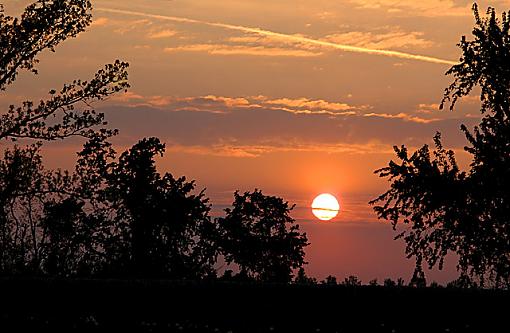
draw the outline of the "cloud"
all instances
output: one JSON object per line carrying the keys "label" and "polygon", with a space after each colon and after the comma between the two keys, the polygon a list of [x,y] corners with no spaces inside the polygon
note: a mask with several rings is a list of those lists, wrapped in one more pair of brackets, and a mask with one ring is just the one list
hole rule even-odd
{"label": "cloud", "polygon": [[[255,34],[247,34],[243,36],[228,37],[225,41],[230,43],[253,46],[278,47],[284,46],[288,48],[318,52],[325,51],[323,47],[316,45],[304,42],[298,39],[293,39],[283,38],[280,36],[274,36]],[[306,36],[299,34],[294,34],[290,36],[306,38]]]}
{"label": "cloud", "polygon": [[177,33],[176,31],[168,29],[164,29],[164,30],[150,32],[147,36],[150,39],[159,39],[172,37],[176,35]]}
{"label": "cloud", "polygon": [[110,21],[111,22],[108,18],[104,17],[100,17],[98,18],[93,20],[91,24],[91,27],[100,27],[109,25]]}
{"label": "cloud", "polygon": [[134,101],[140,101],[146,99],[141,95],[137,94],[131,91],[127,91],[127,92],[120,94],[113,95],[110,100],[116,102],[124,103],[126,104],[131,103]]}
{"label": "cloud", "polygon": [[390,119],[401,119],[405,121],[420,123],[426,124],[439,121],[440,120],[439,118],[435,118],[429,119],[411,115],[406,113],[391,114],[385,113],[368,113],[363,115],[365,117],[374,117]]}
{"label": "cloud", "polygon": [[489,1],[483,0],[476,1],[470,0],[423,0],[419,1],[397,0],[350,0],[350,3],[360,9],[377,10],[398,15],[398,16],[413,17],[419,16],[424,17],[465,17],[472,16],[472,9],[473,2],[477,2],[482,13],[488,6],[499,8],[506,11],[510,5],[510,0],[493,0]]}
{"label": "cloud", "polygon": [[314,57],[322,55],[322,53],[303,50],[297,50],[273,47],[270,48],[262,46],[244,46],[220,44],[191,44],[182,46],[170,47],[165,48],[164,52],[168,53],[187,52],[203,52],[212,55],[221,55],[225,56],[234,55],[257,56],[280,57]]}
{"label": "cloud", "polygon": [[295,114],[310,115],[345,116],[357,114],[360,111],[364,111],[371,108],[369,105],[351,105],[346,103],[327,101],[322,99],[298,98],[271,98],[267,96],[230,97],[210,95],[195,97],[153,96],[142,96],[133,92],[112,97],[111,101],[120,103],[134,107],[147,106],[176,111],[203,112],[216,113],[228,113],[233,111],[233,109],[261,109],[282,111]]}
{"label": "cloud", "polygon": [[140,19],[138,20],[134,20],[127,22],[125,21],[121,21],[115,22],[115,25],[119,27],[114,30],[115,34],[116,33],[123,35],[127,33],[129,33],[140,28],[140,27],[144,27],[151,26],[152,24],[151,20],[145,19]]}
{"label": "cloud", "polygon": [[352,110],[353,107],[345,103],[336,103],[328,102],[324,100],[313,100],[305,98],[294,99],[284,98],[272,100],[266,100],[266,103],[270,104],[279,105],[283,105],[293,107],[312,109],[322,109],[336,111],[343,111]]}
{"label": "cloud", "polygon": [[149,19],[153,19],[192,24],[199,24],[235,31],[243,32],[243,33],[284,39],[288,41],[301,43],[323,48],[343,51],[348,52],[368,54],[382,56],[433,63],[452,65],[457,62],[430,56],[382,49],[374,49],[350,45],[341,44],[323,40],[315,39],[294,34],[286,34],[263,29],[229,24],[204,21],[180,17],[161,15],[157,15],[140,12],[115,9],[111,8],[96,8],[97,11],[142,17]]}
{"label": "cloud", "polygon": [[152,46],[150,45],[134,45],[133,48],[137,50],[148,50],[152,48]]}
{"label": "cloud", "polygon": [[418,105],[417,112],[427,114],[438,111],[440,106],[438,103],[432,103],[430,104],[422,103]]}
{"label": "cloud", "polygon": [[[237,97],[226,97],[220,96],[208,95],[204,97],[202,97],[203,100],[207,100],[224,104],[225,106],[230,108],[237,107],[248,107],[252,105],[248,99],[247,98]],[[193,98],[188,98],[188,100],[193,100]]]}
{"label": "cloud", "polygon": [[245,157],[253,157],[276,152],[295,151],[315,151],[335,153],[362,154],[390,151],[393,145],[406,144],[414,148],[430,142],[436,131],[441,131],[448,146],[454,148],[461,148],[467,143],[459,127],[462,122],[469,126],[477,123],[478,119],[459,114],[459,118],[447,118],[447,114],[439,112],[437,118],[422,117],[412,108],[407,112],[392,114],[376,108],[362,105],[351,105],[336,101],[308,98],[272,98],[267,96],[231,97],[210,95],[198,97],[142,96],[133,94],[123,102],[110,100],[110,106],[102,109],[110,122],[120,129],[121,134],[118,140],[129,140],[149,136],[158,136],[176,150],[194,154],[204,154]]}
{"label": "cloud", "polygon": [[384,49],[405,48],[412,47],[425,48],[433,46],[434,42],[422,38],[424,34],[421,32],[406,32],[397,27],[388,32],[383,33],[363,32],[355,31],[328,35],[325,39],[334,43],[347,44],[355,46],[376,49]]}
{"label": "cloud", "polygon": [[445,16],[455,17],[470,16],[472,2],[449,0],[426,0],[416,1],[394,0],[349,0],[358,8],[372,10],[383,10],[390,13],[406,16],[444,17]]}
{"label": "cloud", "polygon": [[208,155],[230,157],[244,157],[253,158],[272,153],[295,152],[310,153],[308,152],[352,154],[361,154],[386,153],[390,154],[394,152],[393,147],[379,143],[353,144],[344,144],[340,143],[336,144],[281,142],[265,142],[267,143],[257,145],[227,144],[216,144],[209,146],[189,146],[178,144],[167,143],[167,151],[172,152],[177,152],[202,155]]}
{"label": "cloud", "polygon": [[353,115],[358,113],[356,112],[371,108],[367,105],[359,105],[355,106],[345,103],[326,101],[321,99],[297,98],[281,98],[273,99],[263,96],[256,96],[251,99],[260,103],[262,107],[279,109],[296,114],[318,114],[334,116],[345,115]]}

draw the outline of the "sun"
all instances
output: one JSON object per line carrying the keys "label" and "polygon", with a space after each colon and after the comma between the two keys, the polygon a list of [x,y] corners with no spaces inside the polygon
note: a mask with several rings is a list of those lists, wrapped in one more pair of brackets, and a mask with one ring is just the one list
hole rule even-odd
{"label": "sun", "polygon": [[319,195],[313,200],[311,208],[314,215],[320,220],[324,221],[328,221],[332,219],[337,216],[339,212],[340,206],[337,199],[332,195],[328,193],[324,193]]}

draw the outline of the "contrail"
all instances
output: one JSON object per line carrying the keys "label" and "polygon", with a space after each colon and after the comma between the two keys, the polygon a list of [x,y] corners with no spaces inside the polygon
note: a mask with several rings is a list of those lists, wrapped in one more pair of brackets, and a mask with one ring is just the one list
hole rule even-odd
{"label": "contrail", "polygon": [[262,36],[275,37],[292,41],[325,47],[349,52],[360,53],[384,56],[440,64],[454,65],[458,62],[433,57],[389,50],[374,49],[341,44],[320,40],[294,35],[285,34],[257,28],[234,25],[222,23],[218,23],[198,20],[180,17],[150,14],[139,12],[115,9],[111,8],[95,8],[96,11],[128,15],[184,23],[200,24],[248,33],[258,34]]}

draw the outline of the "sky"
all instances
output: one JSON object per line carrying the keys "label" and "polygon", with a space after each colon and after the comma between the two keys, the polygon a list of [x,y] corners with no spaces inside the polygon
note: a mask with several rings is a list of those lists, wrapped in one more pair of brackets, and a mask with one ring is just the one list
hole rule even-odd
{"label": "sky", "polygon": [[[388,222],[378,221],[367,202],[388,189],[388,182],[374,174],[374,170],[385,166],[394,157],[393,146],[404,144],[412,148],[431,143],[436,130],[442,132],[445,146],[455,150],[461,166],[469,164],[469,156],[462,150],[466,142],[459,129],[461,123],[472,126],[480,120],[477,95],[465,97],[454,112],[438,110],[443,92],[452,79],[444,75],[450,66],[459,60],[460,51],[456,45],[462,36],[470,34],[473,24],[470,1],[454,0],[349,0],[341,1],[319,0],[123,0],[94,1],[93,22],[87,31],[59,46],[55,51],[41,54],[38,77],[25,73],[0,97],[0,105],[17,104],[24,100],[46,98],[49,90],[77,78],[87,79],[105,64],[118,59],[130,62],[130,91],[94,105],[120,133],[113,141],[120,152],[144,137],[156,136],[166,143],[167,154],[158,160],[159,171],[196,180],[198,189],[206,188],[217,216],[232,200],[232,192],[260,189],[266,194],[277,195],[296,205],[292,215],[307,233],[311,245],[306,249],[307,273],[319,279],[333,274],[340,279],[355,274],[363,280],[403,277],[407,282],[413,274],[414,262],[405,258],[403,242],[393,240],[395,233]],[[51,167],[71,168],[81,142],[71,140],[45,147],[46,164]],[[326,191],[339,199],[342,212],[331,222],[319,222],[311,213],[310,204],[315,196]],[[444,270],[427,272],[427,279],[443,283],[456,277],[454,257],[449,259]],[[7,14],[16,15],[30,2],[23,0],[4,2]],[[510,0],[478,3],[483,11],[489,4],[500,11],[510,9]]]}

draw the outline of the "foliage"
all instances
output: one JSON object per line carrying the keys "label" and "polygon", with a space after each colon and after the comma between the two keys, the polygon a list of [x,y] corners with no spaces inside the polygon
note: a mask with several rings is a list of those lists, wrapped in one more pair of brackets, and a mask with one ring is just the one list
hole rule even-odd
{"label": "foliage", "polygon": [[477,283],[472,281],[469,277],[465,275],[461,275],[456,279],[448,283],[447,284],[447,288],[456,288],[460,289],[473,288],[478,288],[478,287]]}
{"label": "foliage", "polygon": [[38,145],[26,149],[16,148],[6,151],[4,159],[0,161],[0,203],[4,210],[1,215],[0,232],[1,240],[0,273],[67,275],[113,274],[183,278],[198,278],[212,274],[217,252],[213,245],[213,223],[209,216],[210,207],[203,191],[195,195],[191,193],[195,187],[194,182],[187,182],[184,177],[176,179],[167,173],[162,176],[155,169],[154,156],[164,152],[164,146],[155,138],[142,140],[115,160],[116,152],[105,142],[97,138],[87,143],[80,155],[75,173],[71,174],[59,171],[53,172],[44,169]]}
{"label": "foliage", "polygon": [[377,279],[373,279],[369,281],[369,286],[378,286],[379,284]]}
{"label": "foliage", "polygon": [[[100,230],[105,227],[101,211],[89,211],[76,186],[77,176],[65,171],[48,171],[43,166],[40,152],[41,142],[23,148],[16,146],[4,150],[4,158],[0,162],[0,264],[0,274],[39,274],[66,275],[90,273],[104,255]],[[16,140],[21,139],[52,140],[78,136],[101,140],[115,134],[116,130],[105,128],[104,114],[94,111],[92,104],[128,88],[127,77],[128,64],[117,60],[98,71],[90,81],[75,80],[70,84],[66,84],[60,91],[50,90],[49,100],[37,102],[27,101],[20,107],[10,106],[6,112],[0,115],[0,139]],[[45,50],[54,51],[55,47],[67,39],[75,37],[91,23],[91,2],[83,0],[39,0],[27,6],[19,18],[7,16],[0,4],[0,90],[4,91],[17,79],[19,72],[25,70],[37,74],[38,55]]]}
{"label": "foliage", "polygon": [[154,157],[164,153],[164,146],[156,137],[142,140],[120,156],[118,162],[110,164],[111,172],[107,177],[107,196],[116,212],[116,220],[127,222],[125,239],[129,248],[130,265],[129,269],[135,274],[141,274],[147,276],[168,276],[178,278],[189,277],[200,277],[213,272],[213,265],[216,260],[216,252],[210,236],[214,230],[213,223],[209,216],[210,206],[203,190],[196,195],[191,193],[195,188],[195,181],[187,182],[185,176],[177,179],[167,172],[162,177],[156,170]]}
{"label": "foliage", "polygon": [[300,268],[304,263],[304,247],[308,245],[306,234],[299,232],[299,227],[291,217],[290,212],[293,207],[289,207],[288,203],[277,197],[264,195],[259,189],[252,192],[246,192],[242,194],[235,192],[234,197],[233,208],[227,208],[225,217],[217,219],[217,241],[220,253],[224,256],[228,264],[234,263],[239,266],[241,273],[262,281],[290,282],[292,278],[292,270]]}
{"label": "foliage", "polygon": [[424,288],[427,286],[425,275],[421,266],[417,266],[411,279],[409,283],[410,288],[411,287]]}
{"label": "foliage", "polygon": [[320,283],[327,285],[338,285],[336,277],[331,275],[328,275],[325,280],[324,280]]}
{"label": "foliage", "polygon": [[406,254],[416,260],[416,274],[420,273],[423,262],[430,267],[438,266],[441,270],[446,254],[453,251],[459,258],[458,267],[462,277],[478,280],[482,286],[489,282],[499,286],[510,284],[510,225],[508,218],[510,211],[510,105],[510,26],[508,15],[504,12],[501,19],[497,19],[495,9],[489,8],[486,17],[479,16],[478,7],[474,5],[475,26],[473,30],[474,40],[468,41],[464,36],[459,45],[462,51],[461,61],[446,73],[454,76],[454,82],[446,89],[442,106],[450,100],[452,111],[458,99],[469,94],[476,85],[481,88],[481,111],[484,117],[471,133],[465,125],[461,127],[470,145],[464,149],[473,156],[469,172],[461,172],[456,163],[453,151],[444,149],[441,143],[441,137],[439,133],[434,137],[435,148],[432,153],[427,145],[410,155],[406,146],[394,147],[400,162],[390,161],[389,166],[376,171],[380,177],[387,177],[391,183],[389,190],[371,202],[379,218],[391,221],[395,230],[399,224],[410,226],[399,233],[397,237],[406,241]]}
{"label": "foliage", "polygon": [[475,39],[468,41],[464,35],[458,45],[462,51],[460,63],[449,69],[446,74],[454,76],[454,80],[446,90],[441,106],[442,109],[447,101],[451,101],[450,110],[453,110],[458,99],[470,94],[474,87],[480,87],[480,98],[483,114],[490,113],[498,122],[509,117],[510,97],[510,18],[504,11],[500,20],[498,19],[494,8],[489,7],[487,11],[487,17],[480,17],[478,6],[474,3],[473,8],[475,23],[472,33]]}
{"label": "foliage", "polygon": [[[37,203],[38,195],[44,187],[45,180],[47,176],[42,170],[41,160],[37,152],[39,146],[32,146],[24,149],[16,147],[12,150],[5,150],[3,158],[0,162],[0,206],[1,210],[0,217],[0,272],[8,271],[19,272],[32,266],[37,260],[39,250],[35,233],[35,221],[31,218],[26,219],[26,224],[19,221],[24,217],[31,216],[33,205]],[[28,263],[27,268],[24,263]]]}
{"label": "foliage", "polygon": [[72,178],[68,173],[58,171],[54,172],[44,169],[40,152],[40,145],[36,144],[25,148],[14,147],[5,151],[4,157],[0,162],[0,235],[0,274],[36,274],[45,273],[57,275],[66,275],[75,274],[83,270],[90,264],[90,258],[83,255],[94,245],[93,236],[94,220],[82,210],[83,204],[69,195]]}
{"label": "foliage", "polygon": [[396,287],[396,282],[389,278],[386,278],[383,283],[383,286],[386,287]]}
{"label": "foliage", "polygon": [[309,277],[307,276],[304,268],[302,267],[300,267],[294,279],[294,283],[296,284],[303,285],[316,285],[317,283],[317,279],[315,278]]}
{"label": "foliage", "polygon": [[[47,140],[61,139],[72,136],[92,137],[97,133],[92,127],[106,125],[103,114],[95,112],[92,103],[106,98],[129,87],[127,70],[128,64],[118,60],[98,71],[90,81],[75,80],[70,84],[65,84],[60,91],[50,90],[49,100],[36,103],[27,100],[21,107],[10,106],[6,112],[0,116],[0,139],[10,139],[29,138]],[[75,37],[91,23],[91,2],[83,0],[40,0],[27,7],[19,19],[5,15],[3,8],[0,8],[0,91],[4,90],[15,81],[20,70],[28,70],[37,75],[38,54],[45,50],[52,50],[64,40]],[[98,133],[113,135],[117,131],[101,127]]]}
{"label": "foliage", "polygon": [[442,286],[438,283],[435,281],[434,281],[430,283],[429,287],[432,288],[442,288]]}
{"label": "foliage", "polygon": [[341,284],[345,286],[356,287],[358,287],[362,285],[361,279],[360,281],[358,278],[358,277],[352,275],[347,277],[346,277],[342,283]]}

